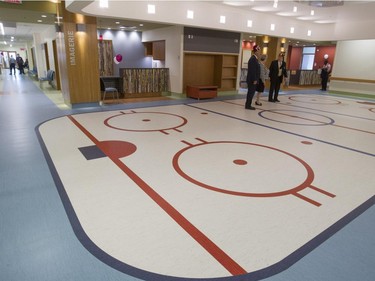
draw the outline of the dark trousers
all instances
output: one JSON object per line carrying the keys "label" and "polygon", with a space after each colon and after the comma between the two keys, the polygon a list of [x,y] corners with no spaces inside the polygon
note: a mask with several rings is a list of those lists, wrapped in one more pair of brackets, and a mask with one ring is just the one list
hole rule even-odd
{"label": "dark trousers", "polygon": [[248,84],[248,88],[247,95],[246,99],[245,108],[249,108],[253,105],[250,104],[252,104],[252,100],[254,96],[256,89],[256,85],[252,84]]}
{"label": "dark trousers", "polygon": [[24,69],[24,67],[23,66],[19,66],[19,74],[25,74]]}
{"label": "dark trousers", "polygon": [[322,76],[322,82],[321,80],[322,90],[326,91],[327,87],[328,79],[328,75],[326,76]]}
{"label": "dark trousers", "polygon": [[277,100],[279,92],[283,77],[281,76],[277,76],[279,77],[275,80],[271,80],[269,94],[268,100],[270,101]]}
{"label": "dark trousers", "polygon": [[10,74],[12,74],[12,69],[13,71],[13,73],[16,74],[16,72],[15,63],[10,63]]}

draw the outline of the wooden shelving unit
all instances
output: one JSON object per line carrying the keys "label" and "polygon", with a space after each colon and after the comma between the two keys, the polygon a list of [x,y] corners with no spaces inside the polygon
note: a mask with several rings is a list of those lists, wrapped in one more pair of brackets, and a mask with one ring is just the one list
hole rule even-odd
{"label": "wooden shelving unit", "polygon": [[236,88],[237,77],[238,59],[238,55],[222,55],[221,57],[220,55],[221,69],[220,86],[220,90],[235,90]]}
{"label": "wooden shelving unit", "polygon": [[212,85],[217,86],[219,91],[228,91],[236,89],[237,81],[238,59],[238,54],[226,54],[204,53],[194,53],[186,52],[184,58],[184,88],[185,90],[187,85]]}
{"label": "wooden shelving unit", "polygon": [[163,40],[159,41],[145,42],[143,44],[145,48],[145,55],[148,56],[152,56],[154,60],[165,60],[165,41]]}

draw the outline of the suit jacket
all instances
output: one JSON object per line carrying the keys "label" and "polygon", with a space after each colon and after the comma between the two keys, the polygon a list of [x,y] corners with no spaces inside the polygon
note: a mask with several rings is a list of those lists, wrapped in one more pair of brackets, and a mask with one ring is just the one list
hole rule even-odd
{"label": "suit jacket", "polygon": [[[269,70],[269,75],[271,82],[275,82],[278,78],[279,69],[278,60],[274,60],[273,62],[272,60]],[[286,64],[283,60],[280,68],[282,69],[282,76],[280,77],[287,77]],[[282,79],[281,80],[282,82]]]}
{"label": "suit jacket", "polygon": [[247,78],[246,80],[248,85],[253,84],[254,84],[254,81],[258,82],[260,78],[260,65],[256,56],[254,55],[252,55],[249,60],[248,63],[248,67]]}

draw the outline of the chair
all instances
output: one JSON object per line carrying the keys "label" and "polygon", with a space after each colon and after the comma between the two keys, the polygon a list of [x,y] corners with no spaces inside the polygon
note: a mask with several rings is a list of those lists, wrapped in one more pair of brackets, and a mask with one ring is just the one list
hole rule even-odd
{"label": "chair", "polygon": [[103,79],[101,77],[100,79],[100,83],[101,91],[104,92],[103,97],[103,101],[105,100],[107,92],[108,93],[112,93],[113,97],[115,96],[116,93],[117,99],[119,99],[119,94],[117,88],[113,87],[110,87],[106,86],[106,85]]}
{"label": "chair", "polygon": [[39,80],[41,86],[42,84],[42,83],[46,81],[54,88],[53,82],[55,73],[53,70],[48,70],[47,73],[46,77],[40,77]]}

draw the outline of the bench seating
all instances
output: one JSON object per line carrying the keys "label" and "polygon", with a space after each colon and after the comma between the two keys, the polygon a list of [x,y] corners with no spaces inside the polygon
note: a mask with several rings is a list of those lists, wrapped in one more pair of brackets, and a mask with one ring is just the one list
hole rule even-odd
{"label": "bench seating", "polygon": [[187,97],[195,98],[197,99],[212,98],[217,97],[217,91],[218,87],[216,86],[192,86],[188,85],[187,88]]}
{"label": "bench seating", "polygon": [[40,77],[39,80],[41,86],[42,84],[42,83],[46,81],[53,87],[54,87],[53,83],[52,83],[54,79],[54,74],[56,73],[52,70],[48,70],[47,73],[46,77]]}

